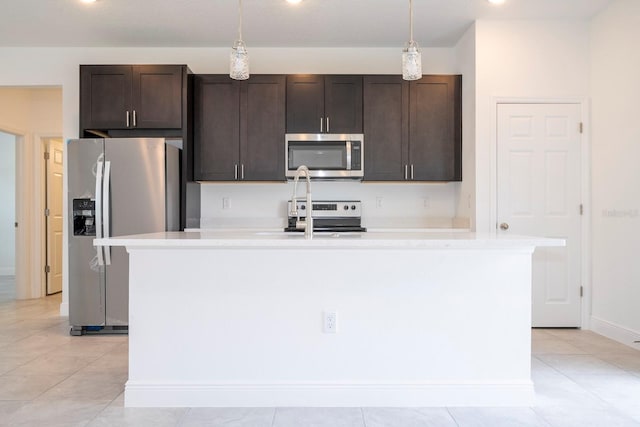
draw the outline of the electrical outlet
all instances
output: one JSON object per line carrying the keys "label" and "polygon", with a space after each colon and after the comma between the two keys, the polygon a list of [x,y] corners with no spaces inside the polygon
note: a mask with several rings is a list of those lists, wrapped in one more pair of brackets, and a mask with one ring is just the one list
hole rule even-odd
{"label": "electrical outlet", "polygon": [[222,200],[222,209],[225,210],[229,209],[230,207],[230,198],[228,197],[223,197]]}
{"label": "electrical outlet", "polygon": [[382,208],[383,204],[383,198],[381,197],[376,197],[376,208]]}
{"label": "electrical outlet", "polygon": [[323,333],[332,334],[337,333],[337,311],[323,311]]}
{"label": "electrical outlet", "polygon": [[426,208],[430,208],[431,204],[430,203],[430,198],[428,197],[424,197],[423,200],[423,207]]}

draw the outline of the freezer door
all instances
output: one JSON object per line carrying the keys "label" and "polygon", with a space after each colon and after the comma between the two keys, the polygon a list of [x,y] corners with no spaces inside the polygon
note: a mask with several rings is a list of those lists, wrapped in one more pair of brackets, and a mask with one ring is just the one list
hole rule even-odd
{"label": "freezer door", "polygon": [[96,206],[96,179],[98,162],[102,162],[104,149],[104,139],[85,139],[81,140],[70,140],[67,145],[68,160],[67,164],[68,200],[69,282],[69,321],[72,326],[92,326],[105,325],[105,275],[104,266],[98,266],[97,248],[92,245],[95,237],[95,217],[97,212],[90,210]]}
{"label": "freezer door", "polygon": [[[140,139],[105,139],[105,161],[110,163],[110,170],[108,193],[105,197],[105,208],[110,207],[108,216],[110,237],[164,231],[166,222],[165,151],[165,139],[152,138]],[[108,325],[128,325],[128,255],[124,247],[109,248],[111,256],[111,265],[107,266],[106,283],[106,319]]]}

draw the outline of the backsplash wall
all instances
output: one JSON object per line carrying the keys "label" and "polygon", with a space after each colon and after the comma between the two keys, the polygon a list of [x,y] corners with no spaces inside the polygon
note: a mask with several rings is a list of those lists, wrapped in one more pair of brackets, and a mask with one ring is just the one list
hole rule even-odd
{"label": "backsplash wall", "polygon": [[[312,199],[317,200],[361,200],[363,204],[363,226],[372,228],[431,228],[468,227],[468,218],[456,218],[456,191],[460,183],[387,183],[331,182],[313,181],[311,185]],[[285,226],[287,211],[287,202],[291,197],[293,189],[293,182],[284,183],[201,183],[201,228],[239,227],[244,228],[258,228],[262,227],[279,228]],[[302,179],[298,185],[298,195],[302,197],[305,193],[305,183]]]}

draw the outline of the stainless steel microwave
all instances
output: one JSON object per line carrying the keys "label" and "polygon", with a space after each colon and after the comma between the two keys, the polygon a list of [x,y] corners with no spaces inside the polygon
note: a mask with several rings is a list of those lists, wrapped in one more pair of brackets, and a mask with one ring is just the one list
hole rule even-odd
{"label": "stainless steel microwave", "polygon": [[285,139],[285,172],[287,178],[293,178],[298,167],[305,164],[308,168],[312,178],[332,180],[341,179],[362,179],[364,175],[364,134],[286,134]]}

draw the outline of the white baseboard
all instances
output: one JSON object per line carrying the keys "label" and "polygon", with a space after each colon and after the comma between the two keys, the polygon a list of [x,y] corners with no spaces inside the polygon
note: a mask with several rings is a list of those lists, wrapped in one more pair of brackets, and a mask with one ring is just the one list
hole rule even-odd
{"label": "white baseboard", "polygon": [[15,276],[15,268],[13,267],[0,267],[0,276]]}
{"label": "white baseboard", "polygon": [[591,315],[590,324],[590,330],[604,336],[629,346],[636,349],[640,349],[640,343],[635,343],[635,341],[640,341],[640,332],[632,330],[617,324],[599,318]]}
{"label": "white baseboard", "polygon": [[532,406],[534,402],[534,390],[532,381],[505,383],[459,384],[300,384],[245,384],[177,384],[145,383],[129,380],[125,387],[125,407],[132,407],[430,407],[474,406],[485,407],[495,407]]}
{"label": "white baseboard", "polygon": [[59,312],[60,316],[67,317],[69,316],[69,306],[68,302],[62,302],[59,307]]}

